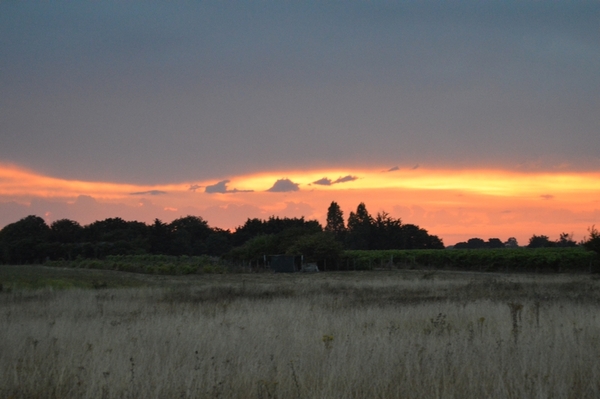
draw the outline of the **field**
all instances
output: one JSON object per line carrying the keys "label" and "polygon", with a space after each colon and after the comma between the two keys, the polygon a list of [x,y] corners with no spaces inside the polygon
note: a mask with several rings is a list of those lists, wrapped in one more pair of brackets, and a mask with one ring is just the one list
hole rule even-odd
{"label": "field", "polygon": [[410,270],[320,273],[316,274],[206,274],[182,276],[144,275],[112,271],[33,266],[0,266],[0,338],[0,398],[477,398],[600,398],[600,281],[588,274],[514,274]]}

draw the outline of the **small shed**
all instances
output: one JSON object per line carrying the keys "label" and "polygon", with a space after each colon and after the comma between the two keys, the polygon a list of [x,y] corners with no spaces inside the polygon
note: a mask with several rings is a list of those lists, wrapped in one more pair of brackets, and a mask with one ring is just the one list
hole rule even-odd
{"label": "small shed", "polygon": [[315,272],[319,272],[319,269],[317,264],[315,263],[307,263],[302,265],[301,270],[302,272],[311,273]]}
{"label": "small shed", "polygon": [[269,258],[269,263],[272,270],[277,273],[291,273],[296,272],[300,270],[302,266],[302,256],[284,255],[270,255]]}

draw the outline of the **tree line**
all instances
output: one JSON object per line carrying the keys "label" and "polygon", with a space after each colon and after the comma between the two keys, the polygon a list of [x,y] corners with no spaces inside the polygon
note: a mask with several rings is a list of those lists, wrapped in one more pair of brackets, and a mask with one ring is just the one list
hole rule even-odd
{"label": "tree line", "polygon": [[[548,236],[542,235],[532,235],[529,240],[529,243],[525,246],[528,248],[573,248],[584,244],[585,240],[579,243],[575,242],[572,234],[566,233],[561,233],[558,240],[554,241],[550,240]],[[488,249],[511,248],[518,248],[519,246],[517,239],[511,236],[506,242],[502,242],[499,238],[491,238],[486,241],[480,238],[472,238],[464,242],[457,243],[452,247],[455,249]]]}
{"label": "tree line", "polygon": [[[282,254],[303,255],[306,261],[335,264],[344,250],[385,250],[444,249],[443,240],[414,224],[403,224],[400,218],[394,218],[384,211],[372,217],[363,202],[345,218],[337,202],[332,202],[328,209],[325,228],[316,220],[307,220],[303,217],[297,218],[281,218],[273,216],[265,220],[256,218],[250,219],[232,231],[209,226],[205,220],[196,216],[185,216],[166,224],[157,218],[151,225],[135,221],[126,221],[117,217],[94,222],[84,226],[75,221],[67,219],[57,220],[49,225],[39,216],[31,215],[4,227],[0,232],[0,263],[9,264],[41,263],[48,260],[102,259],[114,255],[142,255],[149,254],[179,256],[213,256],[235,261],[263,263],[266,255]],[[455,245],[454,249],[518,248],[517,240],[511,236],[505,243],[495,237],[485,241],[477,237]],[[532,236],[527,247],[531,248],[554,247],[573,247],[577,245],[570,234],[562,233],[558,241],[550,241],[547,236]],[[589,238],[579,243],[588,249],[600,252],[600,233],[593,225],[589,231]]]}
{"label": "tree line", "polygon": [[404,224],[383,211],[372,218],[364,203],[359,204],[355,212],[351,212],[346,222],[338,204],[332,201],[327,214],[327,223],[324,228],[317,220],[307,220],[303,218],[281,218],[272,216],[266,220],[256,218],[250,219],[232,231],[209,226],[205,220],[196,216],[185,216],[166,224],[157,218],[152,224],[135,221],[126,221],[117,217],[94,222],[84,226],[73,220],[63,219],[55,221],[49,225],[40,216],[30,215],[4,227],[0,232],[0,262],[6,264],[40,263],[46,260],[73,260],[79,258],[92,258],[101,259],[113,255],[131,255],[154,254],[178,256],[217,256],[240,261],[257,261],[266,255],[279,254],[304,255],[307,261],[336,260],[344,249],[444,249],[442,240],[414,224]]}

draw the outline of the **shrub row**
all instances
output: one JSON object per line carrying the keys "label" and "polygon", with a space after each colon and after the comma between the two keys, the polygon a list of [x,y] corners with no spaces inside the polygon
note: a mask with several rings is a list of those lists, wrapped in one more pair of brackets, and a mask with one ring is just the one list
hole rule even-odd
{"label": "shrub row", "polygon": [[[324,269],[328,271],[341,270],[370,270],[386,268],[424,268],[471,271],[524,272],[600,272],[600,258],[596,253],[579,248],[544,248],[534,249],[518,248],[519,249],[475,250],[353,250],[343,251],[341,257],[333,264]],[[180,275],[203,273],[220,273],[242,271],[243,268],[226,262],[218,258],[206,256],[131,255],[107,256],[104,260],[79,258],[69,261],[47,261],[44,265],[53,266],[111,270],[151,274]]]}
{"label": "shrub row", "polygon": [[180,275],[204,273],[223,273],[228,271],[227,265],[217,258],[206,256],[179,256],[157,255],[116,255],[114,256],[108,256],[104,259],[92,259],[80,258],[68,261],[62,260],[45,262],[44,264],[48,266],[96,269],[122,271],[149,274],[176,275]]}
{"label": "shrub row", "polygon": [[414,250],[344,251],[342,258],[339,263],[342,269],[361,270],[372,270],[378,268],[390,268],[394,267],[413,268],[428,267],[428,268],[473,271],[560,272],[595,272],[600,270],[600,260],[597,254],[580,248],[541,248],[537,249],[517,248],[516,249],[456,250]]}

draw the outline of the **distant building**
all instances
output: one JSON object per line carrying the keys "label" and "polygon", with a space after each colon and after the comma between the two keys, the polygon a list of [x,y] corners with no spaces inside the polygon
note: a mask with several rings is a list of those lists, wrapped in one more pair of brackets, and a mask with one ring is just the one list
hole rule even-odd
{"label": "distant building", "polygon": [[268,257],[270,267],[274,272],[279,273],[293,273],[302,270],[302,256],[286,255],[272,255]]}

